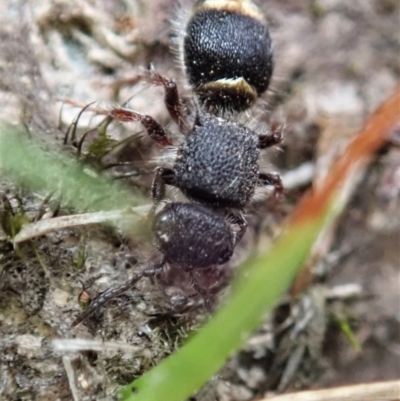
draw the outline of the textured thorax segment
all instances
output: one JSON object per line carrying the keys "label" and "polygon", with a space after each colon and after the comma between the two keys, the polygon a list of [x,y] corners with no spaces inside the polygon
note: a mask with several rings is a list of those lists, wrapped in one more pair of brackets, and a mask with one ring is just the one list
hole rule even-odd
{"label": "textured thorax segment", "polygon": [[222,216],[199,205],[182,203],[170,203],[165,206],[163,210],[156,214],[153,225],[154,232],[157,245],[164,255],[166,261],[180,266],[186,269],[197,268],[204,268],[225,263],[231,258],[234,248],[234,235],[229,225]]}
{"label": "textured thorax segment", "polygon": [[193,130],[189,133],[186,140],[178,149],[176,162],[173,168],[175,175],[175,185],[181,189],[183,193],[191,199],[209,206],[222,207],[242,208],[247,204],[254,193],[258,178],[258,159],[259,155],[258,142],[258,135],[253,131],[239,124],[227,121],[207,114],[199,116],[200,125],[195,126]]}
{"label": "textured thorax segment", "polygon": [[255,18],[258,9],[250,2],[216,1],[206,1],[197,6],[193,15],[186,26],[183,46],[184,54],[184,62],[189,81],[193,87],[200,101],[206,109],[214,111],[219,108],[237,111],[245,110],[255,101],[258,96],[266,90],[269,84],[273,69],[272,44],[266,24],[262,18]]}

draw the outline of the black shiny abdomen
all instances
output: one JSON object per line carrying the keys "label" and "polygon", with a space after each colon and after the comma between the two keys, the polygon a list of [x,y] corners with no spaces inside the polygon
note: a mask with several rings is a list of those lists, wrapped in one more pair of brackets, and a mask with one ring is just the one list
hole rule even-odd
{"label": "black shiny abdomen", "polygon": [[[184,61],[189,81],[193,87],[195,91],[205,84],[223,79],[231,79],[244,78],[248,84],[252,86],[257,93],[261,94],[267,89],[273,70],[272,45],[267,26],[259,20],[238,13],[213,9],[207,9],[196,12],[187,25],[184,40]],[[231,99],[234,103],[229,107],[238,109],[242,108],[238,99]],[[230,101],[223,98],[224,94],[221,94],[221,102]],[[199,99],[204,101],[207,107],[207,99]]]}

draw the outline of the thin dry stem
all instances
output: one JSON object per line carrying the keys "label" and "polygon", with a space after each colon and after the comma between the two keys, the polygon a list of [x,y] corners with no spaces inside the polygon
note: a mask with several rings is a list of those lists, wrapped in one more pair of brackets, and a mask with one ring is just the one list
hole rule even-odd
{"label": "thin dry stem", "polygon": [[379,382],[365,384],[361,384],[327,389],[286,394],[269,398],[265,398],[260,401],[362,401],[396,401],[400,400],[400,380],[395,381]]}
{"label": "thin dry stem", "polygon": [[80,401],[79,393],[78,392],[75,381],[75,376],[74,369],[71,362],[71,358],[67,356],[63,356],[62,360],[67,376],[72,396],[74,401]]}
{"label": "thin dry stem", "polygon": [[135,219],[135,215],[144,216],[150,211],[152,205],[144,205],[128,210],[122,210],[104,211],[89,213],[64,216],[43,220],[26,225],[20,231],[14,238],[14,245],[46,234],[53,231],[84,225],[110,222],[130,218]]}
{"label": "thin dry stem", "polygon": [[54,339],[52,342],[55,351],[62,352],[76,352],[85,351],[108,352],[114,352],[121,351],[125,353],[138,354],[143,354],[146,350],[140,347],[134,346],[127,344],[119,342],[108,341],[104,342],[99,340],[92,340],[82,339],[76,338],[78,339]]}

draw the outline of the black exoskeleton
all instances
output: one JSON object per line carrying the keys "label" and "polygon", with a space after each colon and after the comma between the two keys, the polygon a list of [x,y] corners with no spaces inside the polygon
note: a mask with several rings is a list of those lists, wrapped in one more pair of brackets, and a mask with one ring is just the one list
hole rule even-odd
{"label": "black exoskeleton", "polygon": [[[163,255],[163,260],[155,266],[142,270],[120,287],[108,290],[97,297],[85,312],[74,321],[73,325],[78,324],[110,299],[128,290],[142,278],[155,276],[162,272],[166,264],[183,269],[190,277],[193,289],[203,297],[206,307],[210,309],[208,291],[197,282],[194,272],[224,264],[231,259],[235,247],[246,231],[247,223],[242,213],[251,200],[257,186],[274,186],[276,195],[282,193],[282,185],[278,174],[259,172],[259,150],[281,143],[282,137],[281,129],[272,125],[262,136],[242,124],[215,115],[231,114],[248,109],[268,87],[273,69],[272,43],[264,17],[251,0],[201,0],[196,5],[191,16],[184,27],[180,50],[186,74],[200,105],[193,122],[189,122],[175,82],[151,70],[127,82],[145,81],[164,88],[164,102],[172,120],[176,122],[184,139],[178,147],[172,167],[163,166],[157,167],[152,187],[153,208],[152,212],[155,243]],[[126,108],[114,107],[108,110],[94,109],[98,113],[122,122],[139,121],[150,138],[162,146],[174,146],[167,132],[153,117]],[[191,203],[163,202],[167,185],[178,187]]]}

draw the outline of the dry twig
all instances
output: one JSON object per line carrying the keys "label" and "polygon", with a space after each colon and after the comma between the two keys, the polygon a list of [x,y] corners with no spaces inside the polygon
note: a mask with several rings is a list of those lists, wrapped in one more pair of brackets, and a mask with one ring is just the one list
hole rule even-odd
{"label": "dry twig", "polygon": [[84,225],[110,222],[125,219],[129,216],[129,212],[133,212],[131,215],[134,219],[135,215],[144,216],[149,212],[151,205],[146,205],[133,208],[129,211],[125,210],[101,211],[97,212],[64,216],[43,220],[26,225],[21,230],[14,238],[14,245],[36,237],[41,236],[53,231]]}
{"label": "dry twig", "polygon": [[306,391],[281,395],[270,398],[265,398],[260,401],[400,401],[400,380],[396,381],[378,382],[340,387],[329,389],[310,391]]}

